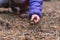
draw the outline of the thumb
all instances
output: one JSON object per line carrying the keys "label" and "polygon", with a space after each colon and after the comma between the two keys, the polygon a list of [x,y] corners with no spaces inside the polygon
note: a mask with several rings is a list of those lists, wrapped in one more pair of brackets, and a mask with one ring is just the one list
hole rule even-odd
{"label": "thumb", "polygon": [[31,21],[33,21],[34,17],[35,16],[31,17]]}

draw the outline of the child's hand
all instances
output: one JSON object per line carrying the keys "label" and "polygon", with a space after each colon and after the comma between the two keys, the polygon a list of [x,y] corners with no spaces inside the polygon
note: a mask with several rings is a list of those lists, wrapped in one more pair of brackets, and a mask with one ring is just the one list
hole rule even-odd
{"label": "child's hand", "polygon": [[34,14],[33,14],[31,18],[32,23],[31,21],[31,23],[34,24],[39,22],[40,18],[38,15]]}

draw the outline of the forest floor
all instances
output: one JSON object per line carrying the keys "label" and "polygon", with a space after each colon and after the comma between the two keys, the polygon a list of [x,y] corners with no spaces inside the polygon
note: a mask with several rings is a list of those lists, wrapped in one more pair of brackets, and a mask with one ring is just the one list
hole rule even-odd
{"label": "forest floor", "polygon": [[29,20],[26,18],[23,19],[21,18],[17,15],[12,14],[8,13],[0,13],[0,40],[60,40],[60,2],[43,2],[43,8],[42,13],[43,11],[43,16],[39,23],[40,24],[33,25],[29,24]]}

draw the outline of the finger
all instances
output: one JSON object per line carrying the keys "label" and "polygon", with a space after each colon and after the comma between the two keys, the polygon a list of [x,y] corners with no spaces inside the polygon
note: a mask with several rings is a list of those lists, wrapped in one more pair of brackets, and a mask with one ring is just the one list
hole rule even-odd
{"label": "finger", "polygon": [[37,23],[39,21],[35,19],[34,22]]}
{"label": "finger", "polygon": [[36,23],[38,23],[40,19],[41,18],[38,18],[33,21]]}
{"label": "finger", "polygon": [[29,23],[33,24],[36,23],[34,21],[34,17],[35,16],[31,17],[31,22]]}
{"label": "finger", "polygon": [[31,17],[31,21],[33,21],[34,17],[35,16]]}

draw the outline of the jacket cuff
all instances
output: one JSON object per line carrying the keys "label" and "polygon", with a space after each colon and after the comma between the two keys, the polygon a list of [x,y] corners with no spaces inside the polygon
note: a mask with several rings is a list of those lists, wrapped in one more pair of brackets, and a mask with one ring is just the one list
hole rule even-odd
{"label": "jacket cuff", "polygon": [[31,19],[32,15],[36,14],[37,15],[41,18],[42,18],[42,12],[41,14],[37,13],[33,13],[29,14],[29,19]]}

